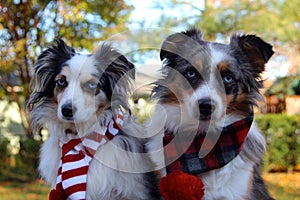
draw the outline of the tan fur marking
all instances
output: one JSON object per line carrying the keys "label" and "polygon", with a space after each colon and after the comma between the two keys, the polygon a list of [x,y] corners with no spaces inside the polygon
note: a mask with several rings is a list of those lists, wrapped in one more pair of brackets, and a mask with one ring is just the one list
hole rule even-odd
{"label": "tan fur marking", "polygon": [[224,61],[220,62],[217,66],[217,67],[220,72],[224,71],[229,70],[230,66],[228,62],[227,61]]}

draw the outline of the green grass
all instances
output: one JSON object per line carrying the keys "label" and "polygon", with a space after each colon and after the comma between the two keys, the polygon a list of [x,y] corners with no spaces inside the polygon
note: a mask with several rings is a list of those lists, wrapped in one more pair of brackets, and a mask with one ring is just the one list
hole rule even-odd
{"label": "green grass", "polygon": [[[0,200],[41,200],[48,199],[48,195],[50,191],[50,187],[46,185],[43,181],[38,180],[33,182],[28,183],[14,182],[0,182]],[[296,173],[268,173],[262,175],[265,180],[268,188],[272,196],[277,200],[300,200],[300,172]]]}
{"label": "green grass", "polygon": [[0,185],[0,199],[3,200],[41,200],[48,199],[48,196],[50,189],[43,181],[37,181],[28,183],[14,182],[1,182]]}

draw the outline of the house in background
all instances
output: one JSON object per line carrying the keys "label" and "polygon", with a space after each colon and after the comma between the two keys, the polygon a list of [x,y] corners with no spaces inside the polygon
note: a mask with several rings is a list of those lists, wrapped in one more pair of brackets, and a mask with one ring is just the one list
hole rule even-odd
{"label": "house in background", "polygon": [[300,114],[300,75],[296,76],[290,76],[279,78],[275,81],[265,93],[267,108],[266,112],[269,113],[280,113],[284,112],[288,114],[289,115]]}

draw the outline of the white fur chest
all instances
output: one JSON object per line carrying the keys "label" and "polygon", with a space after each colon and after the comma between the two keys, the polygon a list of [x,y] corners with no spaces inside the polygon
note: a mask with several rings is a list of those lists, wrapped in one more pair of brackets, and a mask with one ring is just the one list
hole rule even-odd
{"label": "white fur chest", "polygon": [[203,198],[205,200],[221,199],[224,200],[240,200],[245,198],[245,194],[247,194],[249,189],[250,189],[249,185],[251,184],[253,164],[244,162],[239,155],[236,158],[222,168],[210,171],[206,173],[200,174],[199,176],[204,185],[205,194]]}

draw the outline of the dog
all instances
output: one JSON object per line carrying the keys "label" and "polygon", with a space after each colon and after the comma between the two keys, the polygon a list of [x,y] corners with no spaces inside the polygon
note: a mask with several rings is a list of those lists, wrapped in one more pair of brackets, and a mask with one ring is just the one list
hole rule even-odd
{"label": "dog", "polygon": [[[160,199],[156,175],[152,172],[153,162],[146,156],[143,135],[143,128],[134,122],[128,103],[128,98],[135,75],[135,67],[126,57],[113,48],[110,44],[103,43],[93,54],[83,54],[76,52],[74,48],[70,47],[61,39],[57,39],[39,55],[35,64],[33,78],[31,84],[32,92],[27,104],[27,108],[35,130],[40,130],[48,127],[49,137],[41,146],[39,169],[41,175],[53,189],[50,194],[50,199],[64,198],[79,199],[79,197],[72,197],[69,193],[65,194],[66,181],[59,184],[64,174],[58,174],[63,172],[62,150],[65,141],[83,141],[96,132],[105,133],[104,142],[95,148],[94,157],[88,157],[89,153],[80,143],[74,148],[81,148],[78,155],[86,154],[86,159],[90,159],[87,175],[85,192],[81,198],[86,199]],[[108,128],[119,131],[114,135],[106,135]],[[108,127],[110,122],[115,122],[114,127]],[[96,136],[101,138],[101,133]],[[114,128],[117,123],[118,127]]]}
{"label": "dog", "polygon": [[[257,126],[253,122],[253,107],[263,100],[260,90],[263,86],[263,81],[261,75],[265,68],[265,64],[273,54],[272,46],[255,35],[235,34],[231,36],[229,44],[205,41],[202,32],[194,27],[186,31],[168,36],[161,45],[160,55],[163,65],[160,78],[154,83],[153,98],[157,103],[149,127],[149,132],[156,132],[148,146],[149,152],[153,153],[152,158],[157,165],[157,169],[162,169],[163,175],[173,171],[183,171],[197,176],[204,183],[204,195],[202,199],[208,200],[217,199],[228,199],[232,200],[243,199],[272,199],[269,194],[261,177],[259,169],[266,146],[265,140]],[[167,153],[173,154],[180,149],[180,141],[188,138],[191,145],[200,146],[197,152],[186,154],[192,149],[187,144],[175,159],[168,160]],[[223,143],[228,141],[226,137],[233,135],[232,130],[236,129],[238,125],[244,138],[239,144],[235,144],[232,138],[230,146]],[[165,140],[169,135],[176,146],[168,146],[170,141]],[[195,140],[195,138],[202,138],[202,140]],[[186,162],[190,163],[182,166]],[[179,143],[177,147],[175,142]]]}

